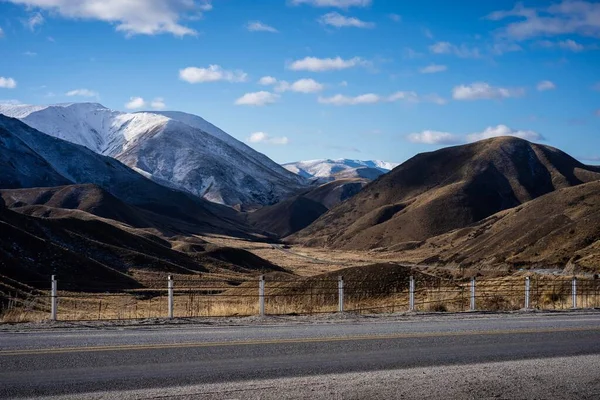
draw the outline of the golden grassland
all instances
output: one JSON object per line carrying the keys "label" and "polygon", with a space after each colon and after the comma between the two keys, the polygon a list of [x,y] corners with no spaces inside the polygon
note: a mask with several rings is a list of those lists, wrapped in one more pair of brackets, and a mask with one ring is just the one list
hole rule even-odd
{"label": "golden grassland", "polygon": [[[125,293],[85,293],[59,292],[59,320],[114,320],[164,318],[168,315],[167,289],[129,291]],[[258,280],[251,280],[233,288],[202,283],[193,288],[179,288],[174,291],[174,317],[180,318],[259,315]],[[267,281],[265,295],[265,314],[277,315],[329,313],[338,311],[337,282],[333,280],[313,281],[308,286],[305,280],[292,280]],[[525,300],[524,275],[498,278],[478,278],[476,285],[476,308],[480,311],[506,311],[523,309]],[[470,282],[441,281],[418,286],[415,295],[416,312],[457,312],[469,310],[470,292]],[[360,286],[348,282],[345,291],[345,311],[359,313],[391,313],[408,311],[409,294],[406,288],[381,295],[372,292],[367,283]],[[571,287],[571,277],[531,274],[530,307],[536,309],[564,310],[572,308]],[[49,292],[33,290],[29,295],[13,299],[5,308],[0,321],[7,323],[45,320],[49,318],[50,306]],[[581,308],[600,308],[600,280],[578,279],[577,306]]]}

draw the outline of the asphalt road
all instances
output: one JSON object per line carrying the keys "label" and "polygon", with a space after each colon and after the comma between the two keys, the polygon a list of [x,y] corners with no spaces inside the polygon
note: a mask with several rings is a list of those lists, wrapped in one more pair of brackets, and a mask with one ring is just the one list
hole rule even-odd
{"label": "asphalt road", "polygon": [[[586,386],[587,394],[594,398],[594,390],[600,389],[600,368],[592,368],[600,364],[600,313],[574,313],[570,314],[514,315],[474,317],[412,318],[408,320],[385,322],[385,320],[310,324],[203,327],[199,326],[144,328],[60,329],[35,332],[0,332],[0,398],[70,395],[81,398],[89,398],[93,392],[104,394],[99,397],[123,397],[126,391],[143,389],[150,392],[135,398],[163,396],[194,385],[214,385],[213,398],[219,398],[227,387],[240,387],[238,396],[225,398],[245,398],[244,385],[271,380],[303,379],[352,374],[370,374],[383,382],[390,382],[380,375],[394,370],[414,374],[415,368],[441,368],[444,373],[452,371],[461,376],[456,368],[502,362],[522,362],[513,368],[529,368],[523,362],[543,363],[545,369],[557,368],[556,376],[546,376],[548,380],[559,379],[558,371],[562,371],[553,360],[582,359],[577,365],[591,365],[573,375],[599,384]],[[441,390],[432,381],[421,390]],[[284,398],[284,391],[274,392]]]}

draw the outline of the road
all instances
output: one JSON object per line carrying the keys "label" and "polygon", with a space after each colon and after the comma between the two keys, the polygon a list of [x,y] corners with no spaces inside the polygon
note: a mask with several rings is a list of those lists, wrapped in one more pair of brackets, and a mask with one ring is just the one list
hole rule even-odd
{"label": "road", "polygon": [[[326,398],[339,394],[340,398],[377,398],[396,398],[405,390],[405,398],[421,395],[431,398],[444,398],[455,389],[454,397],[477,397],[485,391],[486,396],[515,397],[506,395],[512,390],[524,395],[522,387],[513,385],[518,380],[530,390],[554,390],[558,398],[599,398],[600,387],[600,313],[576,313],[455,316],[388,321],[380,318],[373,321],[331,321],[327,323],[281,324],[213,327],[189,326],[77,329],[56,329],[27,332],[0,332],[0,398],[59,396],[70,398]],[[534,392],[528,394],[532,397],[551,398],[548,391]],[[453,386],[441,382],[454,382]]]}

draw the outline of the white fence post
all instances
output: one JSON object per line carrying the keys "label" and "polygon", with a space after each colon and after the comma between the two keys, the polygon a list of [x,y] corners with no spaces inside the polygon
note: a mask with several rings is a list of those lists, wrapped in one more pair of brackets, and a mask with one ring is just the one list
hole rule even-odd
{"label": "white fence post", "polygon": [[339,276],[338,283],[338,303],[339,301],[338,307],[338,311],[341,313],[345,312],[344,311],[344,283],[343,276]]}
{"label": "white fence post", "polygon": [[410,277],[409,290],[409,311],[415,311],[415,280],[413,276]]}
{"label": "white fence post", "polygon": [[174,284],[173,279],[171,275],[169,275],[168,278],[168,317],[169,319],[173,319],[174,315]]}
{"label": "white fence post", "polygon": [[51,320],[53,321],[57,321],[57,314],[58,308],[57,299],[58,301],[57,292],[57,281],[54,274],[53,276],[52,274],[51,281]]}
{"label": "white fence post", "polygon": [[577,293],[577,278],[575,277],[573,277],[572,284],[572,308],[575,309],[577,308],[577,297],[576,299]]}
{"label": "white fence post", "polygon": [[470,311],[475,311],[476,309],[476,279],[474,278],[472,278],[471,283],[471,287],[470,306]]}
{"label": "white fence post", "polygon": [[259,313],[261,317],[266,315],[265,314],[265,280],[264,275],[261,275],[259,279]]}
{"label": "white fence post", "polygon": [[529,309],[530,307],[530,279],[531,278],[527,277],[525,279],[525,309]]}

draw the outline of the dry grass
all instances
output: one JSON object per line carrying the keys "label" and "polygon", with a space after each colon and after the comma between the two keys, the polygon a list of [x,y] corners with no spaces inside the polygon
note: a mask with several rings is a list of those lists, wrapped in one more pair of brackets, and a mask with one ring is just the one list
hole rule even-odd
{"label": "dry grass", "polygon": [[[59,292],[59,320],[111,320],[157,318],[166,318],[168,311],[166,289],[156,290],[144,290],[115,294],[99,294]],[[201,288],[176,290],[174,297],[174,316],[178,318],[229,316],[249,316],[258,314],[258,281],[248,281],[236,287],[227,288],[210,286]],[[289,281],[267,282],[265,308],[267,314],[307,314],[336,312],[338,308],[337,284],[334,280],[314,281],[306,287],[306,281],[290,280]],[[521,275],[499,278],[477,279],[476,310],[489,311],[506,311],[524,308],[524,279]],[[423,283],[417,290],[415,296],[416,311],[439,312],[452,312],[469,310],[470,282],[452,283],[441,280],[440,283]],[[409,299],[408,290],[400,290],[378,295],[368,288],[348,286],[345,293],[345,308],[346,312],[369,313],[385,313],[407,311]],[[571,309],[571,279],[557,276],[539,275],[531,277],[530,307],[534,309]],[[50,302],[49,294],[39,291],[26,296],[15,298],[3,303],[3,308],[0,312],[0,322],[9,323],[46,320],[49,316]],[[600,281],[579,279],[578,284],[577,304],[579,308],[600,308]]]}

